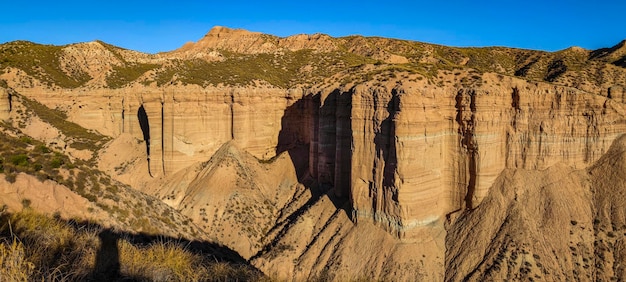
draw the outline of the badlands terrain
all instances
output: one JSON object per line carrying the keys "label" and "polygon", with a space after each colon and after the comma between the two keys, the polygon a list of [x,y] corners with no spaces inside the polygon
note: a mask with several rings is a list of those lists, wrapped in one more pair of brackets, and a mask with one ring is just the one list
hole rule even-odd
{"label": "badlands terrain", "polygon": [[534,280],[538,281],[589,280],[626,280],[626,41],[597,51],[573,47],[553,53],[500,47],[459,48],[385,38],[355,36],[334,38],[321,34],[280,37],[217,26],[202,38],[171,52],[146,54],[113,46],[100,41],[54,46],[21,41],[0,44],[0,139],[3,175],[0,179],[0,201],[10,213],[27,208],[57,218],[87,221],[128,234],[145,234],[211,244],[215,257],[257,270],[276,280],[376,280],[435,281]]}

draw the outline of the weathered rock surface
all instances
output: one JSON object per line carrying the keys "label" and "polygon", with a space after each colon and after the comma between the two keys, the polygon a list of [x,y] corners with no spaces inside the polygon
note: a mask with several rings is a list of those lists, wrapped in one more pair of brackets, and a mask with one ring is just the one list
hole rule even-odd
{"label": "weathered rock surface", "polygon": [[180,49],[175,51],[179,52],[197,54],[198,51],[216,49],[227,50],[239,53],[250,54],[274,52],[284,48],[293,51],[307,49],[315,50],[332,51],[338,49],[338,44],[330,36],[322,34],[308,35],[304,34],[281,38],[257,32],[252,32],[240,29],[231,29],[226,27],[216,26],[211,29],[202,39],[195,43],[187,43]]}
{"label": "weathered rock surface", "polygon": [[478,208],[470,212],[465,212],[447,233],[446,280],[451,281],[466,280],[473,281],[496,280],[518,280],[537,279],[545,281],[580,280],[607,280],[624,278],[623,268],[624,260],[622,248],[624,227],[623,206],[624,181],[622,168],[624,164],[624,135],[615,140],[606,154],[588,169],[577,169],[560,164],[541,170],[507,169],[498,177],[489,194]]}
{"label": "weathered rock surface", "polygon": [[6,120],[10,117],[11,107],[11,99],[10,95],[5,88],[0,88],[0,119],[2,120]]}

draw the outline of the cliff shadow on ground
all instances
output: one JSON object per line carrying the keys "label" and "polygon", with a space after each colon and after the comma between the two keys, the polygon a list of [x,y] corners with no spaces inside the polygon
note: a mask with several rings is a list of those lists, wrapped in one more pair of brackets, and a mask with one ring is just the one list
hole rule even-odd
{"label": "cliff shadow on ground", "polygon": [[[0,248],[6,251],[6,245],[14,242],[10,250],[18,256],[23,249],[22,259],[30,263],[35,271],[27,271],[23,274],[30,273],[30,280],[41,276],[42,280],[79,281],[158,281],[201,278],[205,279],[213,276],[218,280],[248,280],[261,277],[262,273],[250,264],[235,251],[225,246],[212,242],[182,239],[156,234],[150,234],[121,231],[115,228],[108,228],[90,221],[67,220],[56,216],[54,218],[26,209],[14,214],[0,213],[0,239],[3,244]],[[3,259],[12,254],[4,252]],[[28,267],[16,269],[24,271]],[[10,274],[5,271],[3,275]]]}

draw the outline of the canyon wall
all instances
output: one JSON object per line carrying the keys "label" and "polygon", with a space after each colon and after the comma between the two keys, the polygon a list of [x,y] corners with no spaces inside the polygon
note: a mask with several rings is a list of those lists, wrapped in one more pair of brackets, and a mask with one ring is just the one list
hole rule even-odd
{"label": "canyon wall", "polygon": [[477,87],[461,87],[437,88],[402,86],[387,91],[381,88],[357,87],[352,97],[352,117],[353,141],[351,185],[354,220],[371,217],[391,232],[397,232],[400,237],[407,235],[405,231],[434,222],[454,212],[477,207],[501,171],[506,168],[518,168],[542,170],[560,162],[575,168],[585,168],[597,160],[609,147],[614,139],[625,130],[623,104],[607,98],[569,88],[489,75],[482,78],[490,82]]}
{"label": "canyon wall", "polygon": [[170,175],[196,162],[205,161],[225,142],[233,140],[259,159],[271,158],[275,153],[284,110],[290,100],[291,91],[271,89],[203,88],[194,86],[186,87],[157,88],[141,86],[116,90],[105,89],[85,90],[63,90],[47,92],[41,89],[17,88],[18,92],[35,99],[52,108],[57,108],[67,112],[70,120],[84,127],[115,138],[121,134],[130,134],[146,145],[146,158],[149,158],[149,173],[155,177]]}
{"label": "canyon wall", "polygon": [[421,81],[399,81],[387,84],[368,82],[349,87],[337,85],[323,88],[294,89],[176,86],[159,88],[142,86],[117,90],[70,90],[45,92],[26,88],[16,90],[51,107],[66,110],[73,122],[113,137],[128,133],[146,145],[146,156],[149,160],[149,174],[154,177],[170,175],[194,163],[208,160],[221,145],[230,140],[259,159],[269,161],[278,153],[288,152],[300,181],[351,201],[351,217],[352,221],[372,220],[388,231],[400,237],[410,236],[414,228],[438,222],[460,210],[477,208],[498,175],[506,168],[545,169],[557,163],[563,163],[575,168],[584,168],[599,158],[617,136],[626,130],[622,100],[617,90],[605,97],[566,87],[484,73],[481,79],[485,84],[437,86]]}

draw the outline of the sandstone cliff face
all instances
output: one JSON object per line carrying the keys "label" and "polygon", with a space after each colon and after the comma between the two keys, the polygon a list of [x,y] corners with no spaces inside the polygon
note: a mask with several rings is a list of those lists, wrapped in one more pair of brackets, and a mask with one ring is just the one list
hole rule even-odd
{"label": "sandstone cliff face", "polygon": [[[544,170],[506,169],[496,180],[484,202],[474,211],[464,213],[459,220],[447,233],[446,270],[445,280],[450,281],[518,280],[537,279],[547,281],[624,279],[623,267],[624,261],[622,246],[623,242],[623,203],[624,183],[622,170],[624,163],[624,135],[616,139],[605,154],[588,169],[577,169],[561,164],[550,167]],[[474,247],[470,248],[461,247],[469,244]],[[491,221],[484,221],[488,217]]]}
{"label": "sandstone cliff face", "polygon": [[539,83],[532,84],[514,79],[484,76],[484,79],[491,82],[475,88],[414,89],[401,87],[388,90],[366,88],[363,94],[353,95],[353,142],[351,186],[354,212],[357,218],[369,217],[389,227],[392,232],[401,232],[436,221],[453,212],[477,207],[488,192],[496,177],[506,168],[544,169],[558,163],[564,163],[575,168],[584,168],[596,161],[608,148],[613,140],[624,131],[623,105],[607,98],[578,91],[574,89]]}
{"label": "sandstone cliff face", "polygon": [[[290,151],[300,179],[311,178],[325,190],[332,189],[337,196],[352,200],[352,220],[371,219],[401,237],[414,228],[445,219],[446,215],[478,206],[501,171],[507,168],[544,169],[558,163],[564,163],[575,168],[584,168],[596,161],[608,148],[613,140],[625,130],[623,105],[613,99],[583,92],[572,88],[536,83],[494,75],[483,75],[483,86],[453,87],[424,86],[418,83],[401,83],[390,86],[376,86],[366,83],[349,88],[293,89],[199,88],[195,87],[162,89],[145,88],[103,91],[103,95],[94,95],[106,103],[87,103],[93,96],[83,97],[81,92],[50,93],[39,99],[52,105],[65,105],[59,101],[71,97],[80,108],[73,108],[71,118],[84,126],[115,136],[128,132],[145,143],[150,175],[156,177],[173,174],[192,163],[207,160],[224,143],[231,140],[258,159],[269,159],[284,151]],[[35,94],[24,89],[23,93]],[[307,154],[301,154],[303,146]]]}
{"label": "sandstone cliff face", "polygon": [[129,89],[113,90],[68,90],[45,92],[41,90],[17,89],[23,94],[34,97],[53,108],[57,107],[68,110],[70,119],[87,128],[95,130],[112,137],[127,133],[144,142],[146,155],[150,160],[149,173],[154,176],[170,175],[194,162],[205,161],[226,141],[234,140],[255,156],[261,159],[270,158],[276,154],[277,135],[280,130],[282,114],[289,100],[289,92],[275,89],[251,89],[221,88],[205,89],[197,87],[161,89],[138,87]]}

